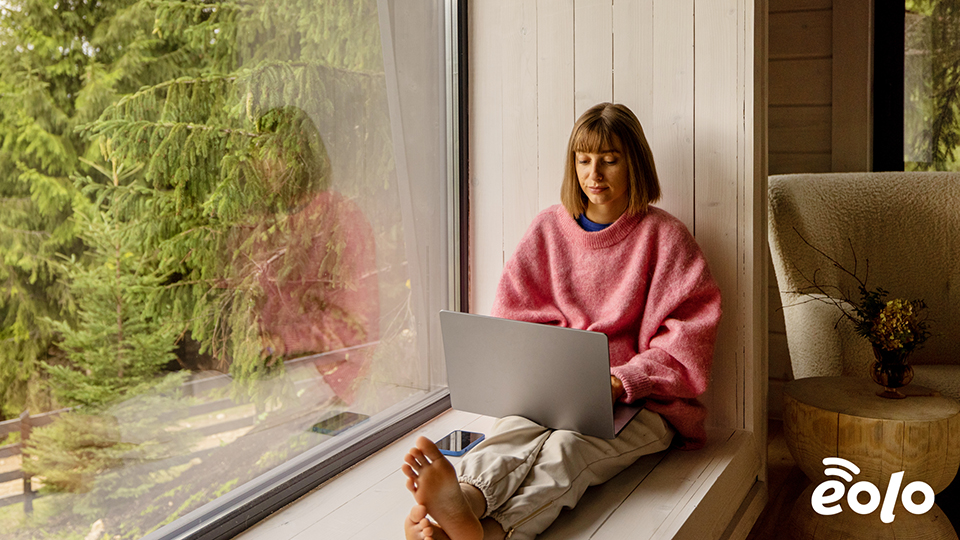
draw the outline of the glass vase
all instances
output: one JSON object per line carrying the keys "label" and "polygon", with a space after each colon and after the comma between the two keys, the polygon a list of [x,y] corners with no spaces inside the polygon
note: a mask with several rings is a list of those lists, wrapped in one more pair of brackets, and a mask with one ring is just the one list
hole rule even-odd
{"label": "glass vase", "polygon": [[897,389],[910,383],[914,376],[913,369],[907,362],[908,352],[902,349],[887,350],[874,345],[873,350],[876,359],[871,371],[872,379],[884,389],[877,392],[878,396],[891,399],[900,399],[907,397]]}

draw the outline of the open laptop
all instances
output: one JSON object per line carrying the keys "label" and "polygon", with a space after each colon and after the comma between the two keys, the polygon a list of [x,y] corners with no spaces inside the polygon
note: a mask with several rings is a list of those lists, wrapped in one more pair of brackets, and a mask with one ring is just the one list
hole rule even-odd
{"label": "open laptop", "polygon": [[586,435],[613,439],[643,407],[619,404],[614,408],[611,399],[610,365],[607,337],[601,333],[443,310],[439,314],[452,408],[495,417],[520,415],[548,428],[573,430]]}

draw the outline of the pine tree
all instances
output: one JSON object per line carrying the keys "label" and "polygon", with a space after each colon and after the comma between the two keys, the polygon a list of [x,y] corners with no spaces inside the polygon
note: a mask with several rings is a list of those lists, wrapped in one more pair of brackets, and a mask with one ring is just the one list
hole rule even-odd
{"label": "pine tree", "polygon": [[[252,179],[251,161],[278,149],[282,158],[296,164],[297,149],[279,139],[285,127],[267,126],[272,108],[295,107],[312,119],[350,118],[359,122],[385,116],[376,3],[371,0],[245,2],[210,4],[203,2],[111,2],[107,5],[36,0],[22,0],[2,9],[0,63],[5,75],[0,87],[0,218],[3,291],[0,295],[0,338],[11,345],[0,352],[0,391],[5,415],[17,414],[28,401],[28,386],[33,380],[33,400],[44,396],[39,365],[64,363],[51,320],[70,321],[75,308],[57,257],[82,254],[84,247],[70,218],[77,191],[70,176],[96,174],[79,159],[102,163],[96,140],[111,139],[115,159],[129,168],[144,166],[127,193],[113,200],[120,220],[133,220],[145,248],[158,250],[159,272],[170,276],[166,300],[182,331],[241,377],[256,376],[265,368],[257,337],[251,333],[249,310],[258,293],[249,280],[229,289],[222,286],[235,261],[223,255],[238,248],[228,244],[231,230],[279,205],[265,200]],[[355,192],[380,188],[393,166],[386,150],[375,164],[361,158],[340,167],[352,176],[371,179],[368,186],[355,185]],[[380,127],[331,142],[335,145],[359,147],[372,137],[389,149],[389,126],[381,120]],[[283,197],[300,190],[315,190],[324,179],[302,173],[305,184],[291,183]],[[368,96],[353,102],[355,110],[345,111],[340,95]]]}
{"label": "pine tree", "polygon": [[[32,353],[31,378],[47,377],[60,402],[81,407],[67,421],[36,432],[32,447],[37,473],[65,490],[85,489],[84,475],[97,474],[99,485],[74,511],[107,516],[133,537],[200,504],[209,486],[182,487],[164,470],[122,480],[110,470],[119,457],[148,460],[163,453],[164,442],[147,435],[162,431],[153,420],[131,424],[144,437],[121,441],[106,417],[137,418],[132,404],[177,400],[161,370],[176,340],[193,339],[241,381],[256,381],[284,367],[265,351],[255,311],[263,296],[254,257],[290,257],[278,280],[298,265],[294,251],[258,249],[278,238],[290,238],[284,246],[298,245],[290,223],[304,196],[324,189],[332,176],[327,152],[354,157],[337,162],[341,177],[357,180],[338,186],[348,197],[395,188],[376,0],[293,0],[224,2],[145,0],[63,7],[54,0],[18,0],[0,18],[0,66],[17,75],[2,80],[0,173],[33,159],[27,142],[43,141],[29,130],[60,119],[50,138],[70,142],[59,154],[60,169],[40,169],[46,177],[0,178],[4,206],[23,205],[17,219],[38,221],[30,229],[13,220],[9,224],[59,240],[44,251],[34,246],[0,245],[6,282],[37,284],[19,297],[4,290],[0,312],[3,332],[43,329],[46,342]],[[24,68],[15,43],[31,57],[36,29],[60,29],[57,43],[69,43],[74,79],[62,88],[39,78],[37,68]],[[5,111],[19,110],[30,91],[50,102],[61,99],[64,105],[35,113],[26,124]],[[385,238],[397,238],[398,207],[385,204],[375,225]],[[149,490],[175,506],[135,508],[120,504]],[[56,214],[39,221],[45,197],[59,202]],[[15,264],[26,258],[42,261],[44,275]],[[333,125],[338,136],[324,140],[315,126]],[[0,356],[0,374],[14,366],[15,356]],[[329,270],[335,274],[339,246],[332,246]],[[59,45],[51,45],[33,61],[42,64]],[[4,405],[13,414],[26,398]],[[244,456],[252,468],[261,456]],[[26,311],[31,318],[19,320],[14,315]],[[153,522],[138,523],[148,512]],[[95,422],[82,415],[98,412]],[[81,430],[91,437],[70,437]]]}
{"label": "pine tree", "polygon": [[[119,48],[112,45],[117,36],[129,35],[131,0],[100,3],[17,0],[0,4],[0,154],[0,343],[0,418],[18,415],[25,407],[35,412],[53,407],[42,368],[43,362],[56,363],[62,361],[51,320],[71,321],[73,308],[59,256],[79,255],[84,249],[72,222],[73,204],[79,195],[70,178],[75,174],[92,172],[79,159],[91,152],[96,159],[96,147],[74,129],[77,125],[97,118],[118,92],[132,91],[140,85],[132,79],[104,73],[97,66],[115,62]],[[145,28],[152,29],[152,17]]]}
{"label": "pine tree", "polygon": [[90,164],[113,183],[105,185],[93,182],[89,177],[76,179],[75,184],[94,201],[90,205],[81,197],[75,205],[75,219],[81,239],[87,248],[82,257],[73,256],[65,262],[62,274],[66,276],[72,298],[77,302],[76,324],[50,320],[61,337],[59,345],[70,362],[64,364],[47,366],[54,393],[60,402],[72,406],[82,406],[93,412],[126,396],[138,394],[156,385],[160,369],[172,360],[176,328],[163,323],[163,306],[150,305],[163,278],[156,273],[157,264],[152,254],[145,251],[132,226],[119,220],[116,208],[109,208],[109,201],[118,199],[126,189],[122,181],[138,171],[124,171],[114,162],[111,169]]}
{"label": "pine tree", "polygon": [[[283,228],[286,210],[297,206],[296,198],[322,189],[327,180],[324,144],[303,125],[306,120],[346,117],[347,111],[333,109],[339,93],[368,97],[352,112],[358,121],[386,115],[381,108],[385,101],[382,71],[375,1],[315,2],[292,0],[259,4],[162,3],[157,9],[155,34],[193,47],[208,63],[195,76],[178,78],[143,88],[118,100],[96,121],[84,127],[88,136],[110,139],[116,159],[129,165],[144,164],[136,195],[116,201],[125,216],[138,216],[141,241],[158,251],[163,273],[172,276],[162,302],[171,307],[170,318],[182,321],[183,328],[239,380],[255,379],[280,365],[264,355],[251,312],[261,294],[253,269],[243,270],[252,244]],[[350,175],[371,179],[371,186],[353,186],[357,190],[377,188],[392,168],[389,150],[379,153],[380,163],[358,162],[344,166],[369,169],[370,173]],[[289,168],[282,189],[275,189],[261,169],[265,160],[275,160]],[[357,140],[341,139],[333,144],[360,144],[363,138],[376,138],[389,149],[389,126],[381,120],[379,131],[356,133]]]}
{"label": "pine tree", "polygon": [[919,95],[907,95],[907,99],[916,103],[921,107],[910,119],[914,125],[907,125],[918,133],[916,140],[906,142],[915,156],[922,156],[923,161],[912,163],[918,170],[958,170],[960,166],[960,66],[960,0],[914,0],[906,3],[907,11],[922,16],[925,31],[916,32],[920,36],[916,43],[908,43],[908,47],[922,54],[926,68],[923,72]]}
{"label": "pine tree", "polygon": [[940,0],[932,12],[932,42],[934,47],[931,53],[932,75],[929,85],[932,102],[932,118],[929,126],[932,154],[931,167],[940,170],[948,169],[957,170],[960,157],[957,153],[960,148],[960,0]]}

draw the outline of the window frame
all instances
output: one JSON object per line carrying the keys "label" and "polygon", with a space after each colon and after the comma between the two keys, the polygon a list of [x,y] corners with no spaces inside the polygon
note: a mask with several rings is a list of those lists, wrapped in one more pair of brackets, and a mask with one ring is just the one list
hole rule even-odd
{"label": "window frame", "polygon": [[[399,403],[335,439],[309,450],[145,536],[143,540],[226,540],[232,538],[408,433],[451,408],[448,389],[443,387]],[[438,0],[443,12],[442,59],[444,63],[445,133],[447,158],[448,250],[450,309],[466,311],[469,285],[467,277],[469,220],[467,133],[467,12],[464,0]],[[380,0],[381,5],[396,6],[396,0]],[[439,335],[429,335],[426,339],[437,340]],[[388,85],[391,77],[396,78],[396,74],[387,73]],[[381,17],[381,21],[392,20],[392,17]]]}
{"label": "window frame", "polygon": [[263,519],[311,491],[318,486],[378,451],[402,436],[450,408],[449,392],[444,388],[393,409],[381,418],[371,420],[343,435],[343,440],[331,440],[332,444],[315,447],[201,507],[145,536],[143,540],[226,540],[234,537]]}
{"label": "window frame", "polygon": [[873,126],[872,171],[904,171],[904,104],[904,40],[905,10],[903,2],[887,3],[875,2],[873,26],[874,37],[873,44]]}

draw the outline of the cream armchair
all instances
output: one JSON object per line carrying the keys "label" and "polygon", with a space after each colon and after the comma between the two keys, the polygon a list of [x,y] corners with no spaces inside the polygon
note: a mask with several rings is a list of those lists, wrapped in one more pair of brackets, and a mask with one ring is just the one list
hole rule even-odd
{"label": "cream armchair", "polygon": [[837,290],[845,290],[850,298],[859,299],[856,283],[804,242],[801,236],[852,271],[856,262],[858,275],[867,277],[868,290],[879,286],[891,292],[889,298],[922,299],[928,304],[932,335],[923,347],[910,356],[916,383],[936,389],[949,396],[960,398],[960,173],[895,172],[891,173],[843,173],[782,175],[769,177],[769,242],[782,302],[794,378],[828,375],[867,376],[874,357],[868,342],[857,334],[836,307],[795,292],[805,288],[814,277],[832,297]]}

